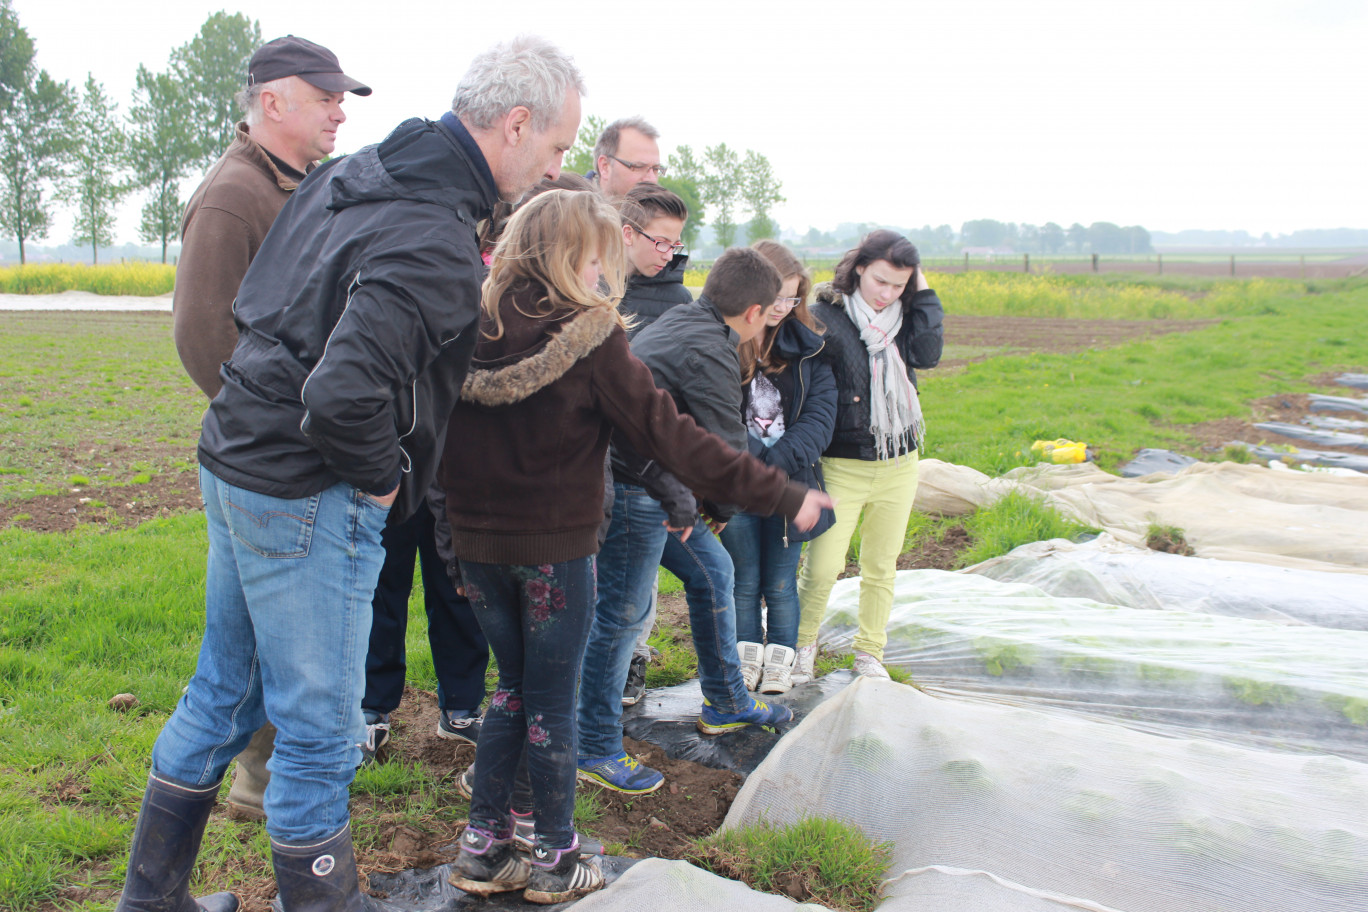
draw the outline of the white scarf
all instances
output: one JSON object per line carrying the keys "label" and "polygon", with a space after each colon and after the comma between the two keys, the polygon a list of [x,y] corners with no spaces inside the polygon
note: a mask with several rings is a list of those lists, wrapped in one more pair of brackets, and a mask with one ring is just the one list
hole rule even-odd
{"label": "white scarf", "polygon": [[897,301],[876,312],[862,297],[857,287],[853,294],[844,296],[847,314],[857,329],[869,353],[871,383],[869,393],[871,427],[877,459],[896,458],[902,449],[904,440],[910,431],[919,449],[924,441],[924,422],[917,390],[908,375],[906,366],[893,343],[903,323],[902,301]]}

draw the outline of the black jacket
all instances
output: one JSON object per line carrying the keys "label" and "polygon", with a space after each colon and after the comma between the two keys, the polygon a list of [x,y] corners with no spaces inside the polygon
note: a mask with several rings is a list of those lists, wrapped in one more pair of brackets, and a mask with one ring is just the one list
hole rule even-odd
{"label": "black jacket", "polygon": [[[657,387],[671,394],[680,412],[690,415],[702,427],[720,437],[732,448],[745,451],[749,448],[741,411],[743,401],[737,350],[740,338],[725,322],[719,311],[705,295],[692,303],[673,307],[632,340],[631,351],[650,368]],[[617,434],[613,444],[613,473],[618,482],[649,487],[648,480],[656,464],[636,454]],[[734,506],[707,504],[708,513],[723,522],[738,510]]]}
{"label": "black jacket", "polygon": [[633,338],[643,329],[653,323],[668,310],[677,305],[691,303],[694,299],[692,293],[682,284],[689,257],[685,254],[676,254],[662,270],[654,276],[634,275],[629,278],[619,310],[635,317],[635,323],[629,334]]}
{"label": "black jacket", "polygon": [[[750,453],[764,463],[781,469],[794,481],[815,489],[825,490],[820,459],[831,440],[837,412],[837,387],[831,367],[819,356],[825,346],[824,338],[795,319],[789,319],[780,326],[771,351],[788,365],[783,371],[768,376],[779,391],[784,408],[784,434],[770,447],[753,435],[748,435]],[[800,532],[790,521],[786,535],[791,542],[811,541],[834,524],[834,511],[824,509],[818,523],[806,532]]]}
{"label": "black jacket", "polygon": [[483,271],[474,228],[497,199],[492,175],[469,134],[449,114],[440,124],[416,119],[405,121],[382,142],[314,170],[282,210],[243,281],[233,310],[241,337],[231,359],[222,367],[223,388],[205,415],[199,449],[200,463],[228,483],[283,498],[307,497],[342,481],[380,497],[402,482],[390,519],[404,519],[418,506],[434,476],[448,417],[462,385],[474,346]]}
{"label": "black jacket", "polygon": [[[870,428],[871,416],[868,398],[871,382],[868,351],[846,311],[842,295],[825,283],[817,289],[813,312],[826,327],[824,358],[832,367],[838,390],[838,403],[835,432],[824,456],[875,461],[877,457]],[[943,346],[943,308],[934,290],[917,291],[905,309],[901,329],[895,340],[896,349],[908,368],[909,378],[916,384],[915,368],[932,368],[939,362]],[[905,441],[900,452],[911,452],[920,441]]]}

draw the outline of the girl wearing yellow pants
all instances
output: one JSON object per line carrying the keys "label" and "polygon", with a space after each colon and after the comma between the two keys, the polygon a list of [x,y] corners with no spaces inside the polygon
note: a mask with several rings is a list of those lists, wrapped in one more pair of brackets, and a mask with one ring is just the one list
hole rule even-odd
{"label": "girl wearing yellow pants", "polygon": [[818,289],[814,315],[827,326],[825,356],[832,367],[838,387],[838,409],[833,440],[821,459],[827,491],[835,501],[836,524],[811,543],[797,583],[801,614],[793,684],[812,679],[817,637],[831,589],[843,567],[850,541],[861,520],[859,630],[854,642],[856,674],[887,679],[882,661],[896,569],[918,481],[918,450],[924,439],[924,427],[914,369],[935,367],[943,347],[943,311],[940,301],[926,282],[915,246],[894,231],[880,230],[867,235],[836,267],[833,282]]}

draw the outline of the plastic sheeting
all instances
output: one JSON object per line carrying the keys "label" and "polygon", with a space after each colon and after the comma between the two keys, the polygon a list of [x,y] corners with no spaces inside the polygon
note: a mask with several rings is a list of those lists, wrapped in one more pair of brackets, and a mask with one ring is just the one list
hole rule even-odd
{"label": "plastic sheeting", "polygon": [[[579,903],[570,902],[544,906],[532,906],[523,900],[521,892],[501,893],[485,898],[468,895],[450,884],[451,865],[445,864],[433,868],[409,870],[390,874],[370,874],[368,878],[370,889],[386,893],[386,898],[381,902],[385,912],[508,912],[530,908],[563,909]],[[634,859],[614,856],[599,856],[597,860],[608,884],[612,884],[638,862]]]}
{"label": "plastic sheeting", "polygon": [[1368,398],[1341,397],[1318,394],[1312,394],[1308,396],[1310,408],[1314,411],[1349,412],[1368,413]]}
{"label": "plastic sheeting", "polygon": [[1090,464],[1020,468],[994,479],[968,468],[929,458],[921,462],[916,508],[925,512],[953,515],[967,513],[1014,490],[1030,492],[1078,521],[1103,529],[1125,543],[1142,547],[1151,523],[1180,527],[1198,556],[1327,571],[1368,573],[1368,477],[1342,477],[1322,474],[1276,473],[1261,466],[1197,463],[1174,474],[1127,479],[1111,475]]}
{"label": "plastic sheeting", "polygon": [[1163,449],[1146,448],[1139,451],[1134,459],[1119,470],[1122,477],[1137,477],[1157,473],[1173,473],[1198,461],[1194,458]]}
{"label": "plastic sheeting", "polygon": [[1031,543],[961,571],[1005,582],[1032,585],[1055,597],[1084,598],[1103,603],[1139,609],[1157,610],[1170,609],[1288,623],[1368,631],[1368,577],[1181,556],[1129,546],[1105,534],[1083,544],[1060,539]]}
{"label": "plastic sheeting", "polygon": [[1298,424],[1291,424],[1280,422],[1261,422],[1253,424],[1255,428],[1286,437],[1320,446],[1335,446],[1359,449],[1368,449],[1368,438],[1363,435],[1327,429],[1319,429]]}
{"label": "plastic sheeting", "polygon": [[1227,446],[1236,446],[1245,448],[1256,458],[1268,463],[1271,467],[1276,464],[1285,464],[1284,459],[1299,464],[1349,470],[1360,473],[1368,472],[1368,456],[1336,451],[1328,451],[1300,448],[1294,448],[1290,451],[1263,445],[1256,445],[1241,441],[1231,441]]}
{"label": "plastic sheeting", "polygon": [[1345,373],[1336,378],[1336,383],[1341,385],[1355,388],[1368,390],[1368,374]]}
{"label": "plastic sheeting", "polygon": [[[1056,598],[1033,586],[944,571],[901,571],[896,578],[884,662],[907,669],[917,685],[937,694],[973,694],[1020,705],[1055,707],[1117,720],[1148,731],[1202,737],[1267,748],[1316,751],[1368,762],[1368,675],[1364,670],[1368,632],[1286,624],[1190,612],[1131,609],[1078,598]],[[837,651],[849,650],[858,627],[859,579],[837,581],[821,631],[821,643]]]}
{"label": "plastic sheeting", "polygon": [[[1278,754],[1189,739],[1159,737],[1076,716],[997,705],[978,699],[936,697],[890,682],[861,679],[815,711],[775,749],[744,785],[726,821],[729,828],[759,821],[785,825],[810,815],[835,817],[858,825],[871,837],[892,842],[895,854],[882,912],[935,909],[939,912],[1056,912],[1081,909],[1129,912],[1362,912],[1368,895],[1368,766],[1335,757]],[[746,909],[729,903],[674,905],[663,885],[654,895],[636,894],[636,907]],[[594,909],[628,909],[607,903]]]}

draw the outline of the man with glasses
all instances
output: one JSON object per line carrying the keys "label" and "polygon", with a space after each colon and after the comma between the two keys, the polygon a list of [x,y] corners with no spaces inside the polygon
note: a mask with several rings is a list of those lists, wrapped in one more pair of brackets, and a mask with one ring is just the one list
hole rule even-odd
{"label": "man with glasses", "polygon": [[666,173],[666,166],[662,164],[658,144],[659,132],[639,116],[616,120],[604,129],[595,146],[594,153],[595,170],[586,175],[592,180],[596,180],[602,193],[610,198],[623,196],[635,186],[641,183],[657,184]]}

